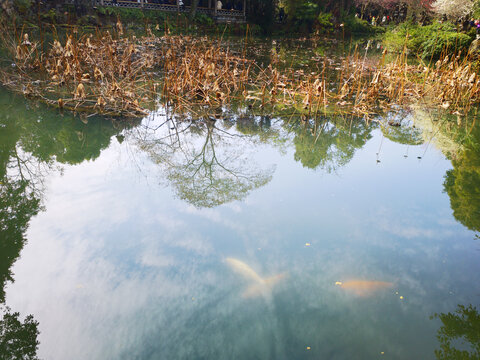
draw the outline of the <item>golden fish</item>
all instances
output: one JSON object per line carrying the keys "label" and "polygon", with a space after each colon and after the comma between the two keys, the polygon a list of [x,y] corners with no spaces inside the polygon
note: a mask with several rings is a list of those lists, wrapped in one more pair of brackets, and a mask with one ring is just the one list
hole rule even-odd
{"label": "golden fish", "polygon": [[233,271],[242,276],[252,283],[244,292],[242,295],[244,298],[248,298],[255,297],[262,295],[266,296],[270,295],[272,287],[287,275],[284,273],[275,275],[267,278],[263,278],[259,275],[248,265],[240,260],[233,258],[226,258],[225,261]]}
{"label": "golden fish", "polygon": [[384,289],[392,287],[394,283],[382,281],[358,280],[351,280],[344,282],[336,282],[336,284],[347,291],[351,292],[358,296],[364,297],[372,295],[375,292]]}

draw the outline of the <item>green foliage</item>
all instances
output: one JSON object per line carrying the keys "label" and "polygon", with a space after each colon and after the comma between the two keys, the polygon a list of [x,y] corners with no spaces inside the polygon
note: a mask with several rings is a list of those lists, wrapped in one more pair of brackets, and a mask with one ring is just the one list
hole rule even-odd
{"label": "green foliage", "polygon": [[382,132],[385,137],[392,141],[400,144],[409,145],[420,145],[424,143],[421,130],[412,126],[412,124],[402,124],[402,126],[382,126]]}
{"label": "green foliage", "polygon": [[473,18],[478,19],[480,18],[480,1],[476,1],[473,12]]}
{"label": "green foliage", "polygon": [[31,191],[27,191],[28,181],[24,180],[16,181],[11,181],[4,177],[0,186],[0,302],[4,302],[5,296],[4,289],[7,281],[13,281],[11,267],[18,257],[26,241],[23,234],[26,232],[30,218],[39,212],[39,201]]}
{"label": "green foliage", "polygon": [[17,312],[13,313],[7,308],[3,310],[3,316],[0,322],[0,358],[3,360],[35,360],[39,359],[36,355],[39,343],[37,339],[39,332],[38,327],[39,323],[34,319],[32,315],[28,315],[23,322],[19,318],[20,314]]}
{"label": "green foliage", "polygon": [[14,5],[17,10],[20,14],[26,14],[32,5],[32,1],[30,0],[15,0],[14,3]]}
{"label": "green foliage", "polygon": [[332,22],[332,14],[330,13],[320,13],[317,17],[317,25],[320,30],[327,32],[333,30],[334,26]]}
{"label": "green foliage", "polygon": [[205,14],[201,13],[197,13],[194,20],[195,20],[196,23],[203,25],[209,26],[213,26],[215,23],[213,19],[209,16]]}
{"label": "green foliage", "polygon": [[274,0],[250,0],[249,5],[249,9],[253,9],[247,12],[247,18],[248,22],[258,25],[262,30],[263,34],[271,34],[273,30],[275,9],[275,5]]}
{"label": "green foliage", "polygon": [[476,231],[480,231],[480,166],[477,164],[471,164],[471,159],[464,158],[454,161],[454,169],[447,172],[444,183],[444,190],[448,193],[452,210],[455,218],[465,226],[470,229]]}
{"label": "green foliage", "polygon": [[458,221],[471,230],[476,231],[480,231],[480,127],[476,126],[472,132],[471,136],[465,143],[463,151],[452,161],[453,169],[448,171],[445,177],[444,186],[444,190],[449,195],[450,203],[454,216]]}
{"label": "green foliage", "polygon": [[41,14],[41,17],[43,21],[48,22],[54,24],[56,23],[56,11],[53,9],[48,10],[50,11]]}
{"label": "green foliage", "polygon": [[[8,280],[13,282],[11,267],[18,257],[26,241],[24,235],[27,229],[31,217],[38,213],[40,207],[38,198],[29,189],[29,181],[22,176],[12,177],[11,173],[19,172],[18,167],[25,161],[17,150],[16,145],[19,140],[20,136],[19,128],[14,121],[8,120],[10,114],[5,113],[5,118],[0,118],[0,302],[3,302],[5,297],[4,288]],[[18,169],[14,171],[16,165]]]}
{"label": "green foliage", "polygon": [[[440,319],[442,323],[442,327],[438,330],[437,337],[440,343],[440,349],[435,350],[435,354],[438,359],[445,360],[449,359],[468,360],[480,359],[480,315],[475,307],[471,305],[467,306],[459,305],[457,309],[454,313],[449,313],[435,314],[434,317]],[[465,345],[462,346],[463,350],[456,348],[454,343],[458,343],[458,340],[463,340],[470,349],[465,349]]]}
{"label": "green foliage", "polygon": [[352,34],[367,34],[365,35],[372,34],[381,33],[385,32],[385,28],[378,26],[376,27],[372,26],[366,21],[351,15],[344,17],[343,22],[346,32]]}
{"label": "green foliage", "polygon": [[439,33],[437,37],[430,36],[426,39],[422,45],[423,49],[422,58],[426,59],[431,58],[436,59],[440,58],[444,54],[455,54],[461,52],[465,55],[467,52],[472,40],[470,36],[466,34],[453,32],[446,32],[444,33]]}
{"label": "green foliage", "polygon": [[346,123],[342,120],[330,119],[331,120],[317,127],[323,127],[321,135],[315,135],[310,128],[301,126],[296,129],[296,135],[294,139],[295,151],[294,159],[300,162],[305,167],[312,169],[316,169],[320,168],[330,173],[346,165],[353,157],[356,150],[362,148],[371,137],[370,131],[373,129],[361,121],[352,121],[352,123]]}
{"label": "green foliage", "polygon": [[[199,123],[188,127],[188,132],[179,131],[185,139],[177,144],[182,143],[181,152],[177,145],[172,146],[171,140],[165,142],[162,140],[145,142],[145,138],[139,139],[142,148],[148,152],[153,161],[163,168],[163,173],[179,198],[199,208],[212,208],[230,202],[243,199],[252,191],[263,186],[271,181],[274,168],[259,169],[242,155],[247,150],[238,147],[227,141],[226,137],[222,134],[217,133],[217,128],[210,124],[203,124]],[[250,131],[256,128],[248,126],[242,130]]]}
{"label": "green foliage", "polygon": [[295,12],[292,17],[292,20],[296,30],[303,32],[312,32],[314,24],[319,16],[320,9],[318,5],[310,1],[307,1],[302,3],[297,7]]}
{"label": "green foliage", "polygon": [[302,21],[311,21],[313,22],[317,17],[320,10],[318,5],[312,2],[308,1],[303,3],[299,6],[295,15],[297,20]]}
{"label": "green foliage", "polygon": [[442,54],[459,53],[459,52],[466,53],[473,39],[467,34],[458,32],[455,26],[450,23],[436,23],[426,26],[414,25],[410,23],[403,23],[392,30],[387,32],[385,36],[385,43],[387,47],[395,51],[402,51],[405,45],[412,55],[417,55],[426,60],[440,58]]}

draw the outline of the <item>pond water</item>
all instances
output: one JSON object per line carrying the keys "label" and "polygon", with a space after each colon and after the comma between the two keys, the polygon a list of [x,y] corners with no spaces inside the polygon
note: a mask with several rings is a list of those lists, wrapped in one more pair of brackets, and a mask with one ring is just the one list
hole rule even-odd
{"label": "pond water", "polygon": [[[353,117],[276,118],[243,110],[218,109],[218,118],[191,122],[162,109],[137,122],[115,122],[99,117],[81,118],[68,113],[63,114],[0,90],[0,217],[0,300],[23,320],[30,313],[38,324],[38,356],[42,359],[435,359],[455,347],[472,352],[472,344],[454,337],[478,326],[478,314],[448,321],[441,315],[458,310],[458,306],[480,306],[480,244],[477,237],[480,226],[480,175],[479,131],[470,118],[461,123],[417,109],[379,118],[369,123]],[[16,333],[26,344],[36,341]],[[9,327],[2,323],[3,337]],[[388,121],[402,124],[388,127]]]}

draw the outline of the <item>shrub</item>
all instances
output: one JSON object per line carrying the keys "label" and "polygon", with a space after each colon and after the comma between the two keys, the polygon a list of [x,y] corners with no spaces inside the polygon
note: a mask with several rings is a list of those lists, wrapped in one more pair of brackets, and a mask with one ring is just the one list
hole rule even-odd
{"label": "shrub", "polygon": [[195,17],[195,22],[202,25],[211,26],[215,24],[214,20],[209,16],[205,14],[201,13],[197,13]]}
{"label": "shrub", "polygon": [[458,32],[455,26],[450,23],[437,23],[426,26],[421,26],[408,23],[403,23],[392,30],[387,32],[385,36],[385,45],[393,51],[402,51],[405,45],[412,55],[417,55],[425,59],[438,59],[444,53],[457,53],[461,52],[465,54],[473,39],[467,34]]}
{"label": "shrub", "polygon": [[348,16],[343,19],[344,28],[347,33],[356,34],[369,34],[382,33],[386,30],[382,27],[378,26],[376,27],[372,26],[365,20],[360,19],[353,16]]}
{"label": "shrub", "polygon": [[426,39],[422,44],[423,50],[422,54],[422,58],[427,59],[432,58],[436,59],[440,58],[442,54],[457,53],[461,52],[464,54],[466,54],[471,43],[472,39],[467,34],[452,32],[447,32],[443,33],[439,33],[438,37],[432,36]]}
{"label": "shrub", "polygon": [[317,18],[317,25],[320,30],[323,30],[327,32],[333,30],[333,24],[331,20],[332,18],[332,14],[330,13],[320,13]]}
{"label": "shrub", "polygon": [[30,0],[15,0],[14,3],[15,6],[17,10],[20,14],[26,14],[30,8],[32,4]]}

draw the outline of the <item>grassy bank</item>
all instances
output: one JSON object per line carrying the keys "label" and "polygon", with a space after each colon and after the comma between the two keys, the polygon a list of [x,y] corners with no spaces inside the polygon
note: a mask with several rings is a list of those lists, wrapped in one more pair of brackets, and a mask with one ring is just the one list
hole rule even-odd
{"label": "grassy bank", "polygon": [[390,51],[401,52],[406,48],[409,55],[421,58],[425,60],[436,60],[450,54],[466,54],[475,36],[475,32],[467,33],[458,32],[454,24],[448,22],[440,24],[436,23],[426,26],[421,26],[407,22],[389,29],[384,36],[384,41],[385,45]]}

